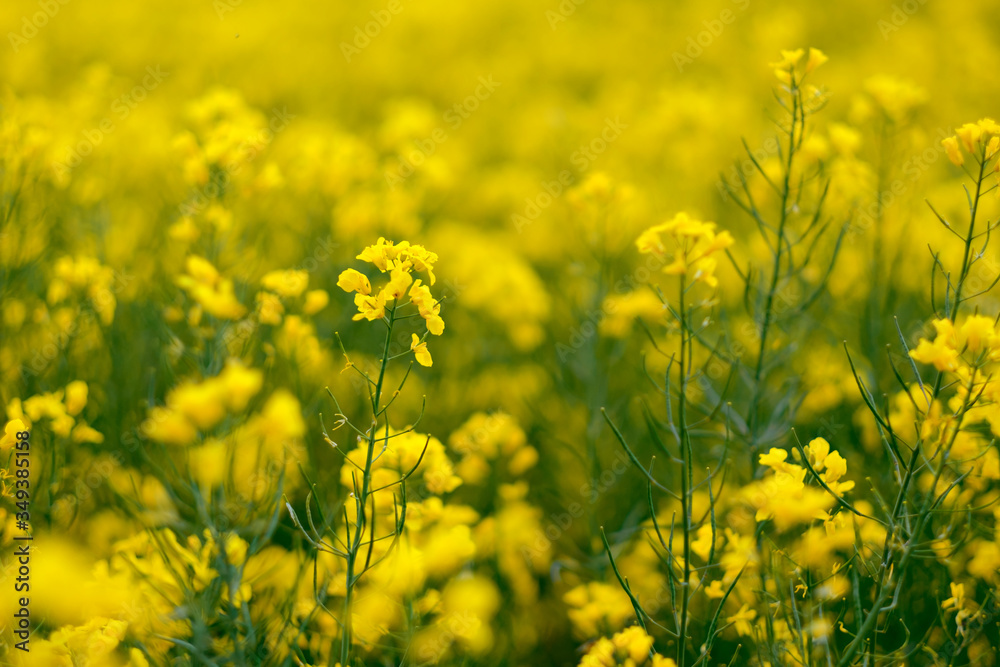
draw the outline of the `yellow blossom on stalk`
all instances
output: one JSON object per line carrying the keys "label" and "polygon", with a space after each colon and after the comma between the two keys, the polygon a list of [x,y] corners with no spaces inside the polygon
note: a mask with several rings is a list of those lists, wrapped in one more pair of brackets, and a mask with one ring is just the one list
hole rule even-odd
{"label": "yellow blossom on stalk", "polygon": [[635,614],[629,598],[617,583],[591,582],[574,587],[562,597],[569,608],[568,614],[576,634],[582,638],[591,638],[599,635],[601,628],[617,629],[623,627],[628,619]]}
{"label": "yellow blossom on stalk", "polygon": [[285,271],[272,271],[264,275],[261,280],[261,285],[267,289],[284,297],[294,297],[298,296],[304,292],[308,286],[309,278],[308,272],[301,270],[289,270]]}
{"label": "yellow blossom on stalk", "polygon": [[995,326],[995,319],[981,315],[972,315],[967,318],[960,328],[960,334],[964,338],[966,347],[969,352],[975,353],[985,349],[992,349],[997,345],[998,339]]}
{"label": "yellow blossom on stalk", "polygon": [[324,309],[329,302],[329,294],[324,290],[309,290],[305,296],[305,300],[303,306],[303,312],[307,315],[312,315]]}
{"label": "yellow blossom on stalk", "polygon": [[384,292],[380,292],[377,296],[367,296],[360,293],[355,295],[354,302],[360,311],[351,318],[356,321],[363,319],[373,321],[385,317],[385,312],[386,300]]}
{"label": "yellow blossom on stalk", "polygon": [[624,667],[677,667],[672,659],[666,658],[653,651],[654,640],[641,627],[632,626],[617,633],[610,638],[602,637],[592,644],[579,663],[579,667],[616,667],[620,665]]}
{"label": "yellow blossom on stalk", "polygon": [[601,310],[607,315],[599,323],[599,329],[602,335],[614,338],[624,338],[628,333],[636,319],[651,320],[661,317],[667,311],[659,297],[653,291],[646,290],[610,295],[605,300]]}
{"label": "yellow blossom on stalk", "polygon": [[238,319],[246,313],[246,309],[235,297],[233,282],[222,277],[214,266],[204,258],[192,255],[186,261],[186,274],[178,277],[175,282],[180,287],[208,313],[221,319]]}
{"label": "yellow blossom on stalk", "polygon": [[798,81],[825,63],[829,59],[823,52],[815,48],[809,48],[806,63],[800,67],[800,63],[805,53],[805,49],[787,50],[781,50],[781,60],[769,64],[773,69],[778,80],[787,85],[792,85],[794,73],[798,70],[803,73],[795,80]]}
{"label": "yellow blossom on stalk", "polygon": [[954,327],[951,321],[947,319],[935,319],[932,323],[938,333],[933,342],[921,337],[916,349],[910,351],[910,357],[919,362],[934,365],[938,371],[955,371],[958,367],[957,362],[959,354],[956,345]]}
{"label": "yellow blossom on stalk", "polygon": [[425,320],[426,325],[429,332],[434,335],[442,335],[444,328],[444,322],[439,314],[441,306],[432,296],[428,287],[421,284],[421,280],[417,279],[413,284],[409,293],[412,302],[418,307],[418,311]]}
{"label": "yellow blossom on stalk", "polygon": [[426,342],[421,341],[416,333],[412,334],[411,351],[413,351],[416,359],[422,366],[428,367],[432,366],[432,358],[430,353],[427,349]]}
{"label": "yellow blossom on stalk", "polygon": [[715,223],[695,220],[682,211],[670,220],[645,230],[635,242],[640,253],[654,255],[667,263],[662,272],[671,275],[684,275],[695,281],[702,281],[711,288],[717,286],[718,281],[714,274],[716,261],[712,255],[733,245],[733,237],[726,231],[715,234]]}
{"label": "yellow blossom on stalk", "polygon": [[991,159],[1000,147],[1000,125],[990,118],[984,118],[974,123],[966,123],[955,130],[955,135],[946,138],[941,142],[945,149],[950,161],[957,166],[961,166],[964,162],[964,157],[960,150],[960,146],[979,162]]}
{"label": "yellow blossom on stalk", "polygon": [[[395,313],[396,309],[411,305],[415,305],[420,316],[424,319],[428,332],[434,335],[442,335],[445,323],[440,316],[440,303],[434,299],[429,288],[411,275],[413,271],[426,271],[430,284],[434,284],[433,265],[437,260],[437,255],[420,246],[404,241],[397,244],[380,237],[376,244],[365,248],[356,258],[373,264],[383,273],[390,273],[389,282],[373,295],[371,283],[365,275],[353,269],[346,269],[340,274],[337,285],[347,293],[355,292],[354,301],[359,311],[352,319],[373,321],[387,317],[387,310]],[[426,344],[417,334],[413,334],[411,349],[421,366],[432,366],[432,358]],[[407,293],[410,299],[409,303],[400,303]]]}
{"label": "yellow blossom on stalk", "polygon": [[86,383],[81,381],[75,381],[66,386],[66,411],[71,415],[75,416],[79,414],[87,404],[88,396],[88,387]]}
{"label": "yellow blossom on stalk", "polygon": [[951,597],[942,602],[942,609],[947,610],[951,609],[958,610],[965,608],[965,585],[961,583],[950,582],[950,587]]}
{"label": "yellow blossom on stalk", "polygon": [[713,545],[714,536],[714,531],[711,525],[705,524],[698,528],[695,539],[691,543],[690,547],[692,551],[702,559],[707,561]]}
{"label": "yellow blossom on stalk", "polygon": [[997,332],[995,319],[980,315],[971,315],[966,318],[958,329],[950,319],[935,319],[932,323],[936,331],[936,335],[932,342],[922,337],[916,348],[910,352],[910,357],[919,362],[934,365],[938,371],[960,372],[960,355],[964,350],[974,356],[987,352],[987,358],[994,361],[1000,358],[1000,336]]}
{"label": "yellow blossom on stalk", "polygon": [[910,82],[886,75],[876,75],[864,80],[864,88],[889,119],[896,122],[904,121],[912,110],[926,101],[927,97],[926,91]]}
{"label": "yellow blossom on stalk", "polygon": [[3,436],[0,440],[0,451],[4,451],[12,447],[16,444],[17,440],[16,434],[19,432],[29,430],[21,419],[14,418],[6,423]]}
{"label": "yellow blossom on stalk", "polygon": [[[759,463],[773,469],[773,474],[744,487],[742,495],[756,510],[756,521],[773,520],[779,530],[785,530],[796,525],[817,520],[827,521],[830,517],[828,512],[836,502],[827,490],[806,484],[807,468],[787,461],[788,451],[772,447],[767,453],[759,455]],[[854,488],[854,481],[841,481],[847,470],[846,460],[836,451],[831,452],[829,444],[824,438],[816,438],[803,448],[810,465],[831,492],[840,495]]]}
{"label": "yellow blossom on stalk", "polygon": [[807,75],[819,67],[826,63],[829,59],[821,50],[811,47],[810,47],[807,61],[804,73]]}
{"label": "yellow blossom on stalk", "polygon": [[957,137],[952,136],[946,138],[941,142],[943,147],[945,148],[948,159],[956,166],[961,166],[964,162],[964,157],[960,149]]}
{"label": "yellow blossom on stalk", "polygon": [[408,241],[403,241],[397,244],[380,237],[377,243],[364,249],[356,258],[373,264],[383,273],[401,265],[408,271],[415,270],[427,273],[431,286],[436,281],[433,272],[433,265],[439,259],[437,255],[418,245],[411,245]]}
{"label": "yellow blossom on stalk", "polygon": [[749,608],[747,604],[743,604],[739,611],[726,619],[727,623],[733,625],[737,633],[741,636],[748,636],[752,634],[752,628],[751,624],[756,618],[757,614],[756,610]]}
{"label": "yellow blossom on stalk", "polygon": [[398,264],[391,269],[391,279],[384,289],[387,301],[392,300],[396,300],[402,297],[413,282],[413,278],[407,270],[400,264]]}
{"label": "yellow blossom on stalk", "polygon": [[256,313],[257,319],[260,323],[275,326],[280,325],[284,314],[284,307],[278,295],[265,291],[257,292],[256,299],[257,304]]}
{"label": "yellow blossom on stalk", "polygon": [[371,292],[371,285],[367,276],[354,269],[347,269],[340,274],[337,285],[346,292],[356,292],[362,295],[369,295]]}

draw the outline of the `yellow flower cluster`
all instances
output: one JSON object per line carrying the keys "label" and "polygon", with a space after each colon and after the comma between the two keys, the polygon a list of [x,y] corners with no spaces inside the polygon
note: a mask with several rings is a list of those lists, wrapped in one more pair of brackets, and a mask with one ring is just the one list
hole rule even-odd
{"label": "yellow flower cluster", "polygon": [[805,63],[801,63],[806,53],[804,49],[788,50],[781,50],[782,59],[776,62],[770,63],[770,67],[774,68],[775,75],[779,81],[787,85],[798,84],[803,78],[828,61],[828,57],[818,49],[810,47]]}
{"label": "yellow flower cluster", "polygon": [[88,425],[82,418],[81,414],[88,402],[89,390],[87,383],[77,380],[67,385],[64,389],[32,396],[22,401],[16,398],[7,405],[6,412],[11,422],[7,425],[8,436],[12,431],[11,423],[17,422],[22,425],[15,430],[30,430],[33,424],[46,419],[53,433],[64,438],[71,438],[73,442],[99,444],[104,441],[104,435]]}
{"label": "yellow flower cluster", "polygon": [[209,432],[228,414],[239,414],[245,409],[251,398],[259,392],[263,384],[263,375],[259,370],[247,368],[237,361],[231,359],[219,375],[199,382],[188,381],[175,387],[168,393],[165,406],[152,408],[141,429],[147,437],[162,443],[174,445],[188,445],[194,441],[199,432]]}
{"label": "yellow flower cluster", "polygon": [[[956,134],[941,141],[950,161],[957,166],[963,165],[965,158],[962,149],[975,159],[977,163],[985,165],[1000,149],[1000,126],[992,118],[985,118],[973,123],[967,123],[956,129]],[[993,169],[1000,167],[1000,162]]]}
{"label": "yellow flower cluster", "polygon": [[539,455],[537,449],[527,443],[527,436],[511,415],[503,413],[488,414],[479,412],[473,415],[449,436],[448,447],[463,457],[456,466],[456,472],[465,483],[480,484],[499,469],[505,469],[510,478],[516,479],[522,477],[537,463]]}
{"label": "yellow flower cluster", "polygon": [[813,471],[818,474],[826,489],[806,484],[807,467],[787,462],[788,454],[787,450],[772,448],[768,453],[760,455],[759,462],[772,470],[773,474],[744,488],[743,495],[756,509],[756,521],[772,520],[778,529],[783,531],[814,520],[828,521],[831,517],[828,512],[837,501],[831,493],[839,496],[855,487],[854,481],[841,481],[847,471],[846,460],[836,451],[831,452],[829,443],[823,438],[816,438],[803,448]]}
{"label": "yellow flower cluster", "polygon": [[715,223],[696,220],[682,211],[669,221],[654,226],[644,231],[635,242],[640,253],[653,255],[667,262],[661,271],[668,275],[684,276],[694,281],[701,281],[711,288],[718,286],[718,280],[715,276],[717,261],[713,255],[731,246],[734,241],[728,230],[715,234]]}
{"label": "yellow flower cluster", "polygon": [[567,613],[577,635],[582,638],[598,637],[605,628],[622,628],[626,621],[634,615],[634,610],[628,597],[618,584],[595,581],[574,587],[562,597],[569,608]]}
{"label": "yellow flower cluster", "polygon": [[113,322],[117,302],[114,270],[109,267],[101,265],[95,258],[86,256],[69,257],[58,258],[54,266],[54,276],[49,283],[46,298],[49,305],[54,306],[62,303],[75,293],[85,295],[97,313],[102,324],[108,326]]}
{"label": "yellow flower cluster", "polygon": [[[374,265],[382,273],[390,273],[390,281],[373,296],[372,286],[367,276],[353,269],[347,269],[340,274],[337,285],[347,293],[355,292],[354,302],[359,311],[352,319],[372,321],[385,318],[387,304],[396,303],[393,309],[411,304],[415,305],[420,316],[425,322],[428,333],[439,336],[443,334],[444,322],[440,315],[440,302],[433,297],[428,286],[423,284],[421,279],[413,280],[412,271],[426,272],[431,286],[435,281],[433,267],[439,257],[420,245],[412,245],[406,241],[395,244],[380,237],[376,244],[365,248],[356,258]],[[432,358],[422,337],[412,333],[411,349],[422,366],[432,366]],[[407,294],[410,300],[404,304],[398,303]]]}
{"label": "yellow flower cluster", "polygon": [[137,648],[128,648],[127,657],[123,657],[118,650],[126,636],[128,622],[101,617],[96,617],[79,626],[65,626],[54,630],[48,638],[31,645],[31,665],[51,665],[55,667],[69,667],[73,665],[85,664],[94,667],[149,667],[149,663],[141,650]]}
{"label": "yellow flower cluster", "polygon": [[580,662],[578,667],[676,667],[675,661],[652,651],[654,640],[641,627],[633,626],[622,631],[609,638],[602,638],[594,642]]}
{"label": "yellow flower cluster", "polygon": [[176,284],[187,292],[190,297],[209,314],[220,319],[238,319],[246,313],[246,309],[235,296],[233,280],[222,277],[217,269],[207,259],[193,255],[186,259],[186,273],[176,279]]}
{"label": "yellow flower cluster", "polygon": [[965,318],[961,326],[957,328],[951,320],[944,318],[935,319],[932,323],[936,331],[936,337],[932,340],[921,338],[917,347],[909,353],[915,361],[932,365],[939,371],[958,372],[961,361],[967,368],[971,362],[962,362],[962,354],[969,353],[972,358],[982,356],[988,361],[1000,361],[1000,335],[997,331],[996,319],[981,315],[971,315]]}

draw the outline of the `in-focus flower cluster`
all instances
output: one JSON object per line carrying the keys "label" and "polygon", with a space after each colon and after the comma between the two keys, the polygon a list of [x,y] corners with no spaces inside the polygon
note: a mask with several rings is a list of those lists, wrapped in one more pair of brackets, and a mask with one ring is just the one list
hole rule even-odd
{"label": "in-focus flower cluster", "polygon": [[[356,258],[374,265],[382,273],[389,273],[390,280],[375,293],[368,277],[355,269],[347,269],[340,274],[337,285],[347,293],[355,292],[354,302],[359,311],[352,319],[372,321],[385,318],[387,305],[395,303],[391,310],[409,305],[415,305],[420,316],[424,320],[428,333],[439,336],[444,332],[444,322],[440,315],[440,302],[433,297],[428,286],[423,284],[422,279],[413,279],[413,271],[426,272],[431,286],[435,281],[433,267],[439,257],[420,245],[412,245],[406,241],[395,244],[380,237],[376,244],[365,248]],[[418,362],[424,366],[432,366],[432,358],[422,337],[413,333],[411,347]],[[399,303],[407,294],[410,300],[405,303]]]}
{"label": "in-focus flower cluster", "polygon": [[[995,155],[1000,147],[1000,126],[991,118],[985,118],[973,123],[966,123],[955,130],[956,134],[941,141],[942,145],[945,149],[949,159],[955,166],[963,166],[965,159],[962,149],[976,160],[976,164],[985,164]],[[1000,169],[1000,162],[993,169]]]}
{"label": "in-focus flower cluster", "polygon": [[654,226],[644,231],[635,242],[640,253],[653,255],[665,261],[662,271],[667,275],[685,276],[693,281],[701,281],[713,288],[719,284],[715,274],[717,263],[715,254],[731,246],[734,240],[728,231],[715,232],[715,223],[697,220],[682,211],[670,220]]}
{"label": "in-focus flower cluster", "polygon": [[[847,461],[836,451],[831,451],[829,443],[823,438],[816,438],[803,448],[808,458],[809,465],[828,489],[806,484],[809,467],[788,462],[788,450],[774,448],[759,457],[760,464],[769,467],[774,473],[743,489],[744,496],[756,509],[756,521],[773,520],[779,530],[786,530],[795,526],[817,520],[827,521],[831,518],[828,512],[838,501],[832,494],[839,496],[854,488],[854,482],[843,478],[847,471]],[[796,450],[796,458],[801,457]]]}

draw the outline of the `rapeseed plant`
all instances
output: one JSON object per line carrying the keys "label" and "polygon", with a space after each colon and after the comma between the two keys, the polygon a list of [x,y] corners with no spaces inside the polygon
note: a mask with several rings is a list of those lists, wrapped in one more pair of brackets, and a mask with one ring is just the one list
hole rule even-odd
{"label": "rapeseed plant", "polygon": [[13,0],[0,6],[7,53],[0,60],[0,637],[0,663],[25,666],[640,665],[995,665],[1000,644],[997,365],[1000,361],[1000,266],[995,247],[1000,126],[990,119],[990,64],[999,55],[987,3],[845,3],[833,9],[789,3],[527,3],[396,2],[335,6],[180,0],[167,12],[144,6]]}

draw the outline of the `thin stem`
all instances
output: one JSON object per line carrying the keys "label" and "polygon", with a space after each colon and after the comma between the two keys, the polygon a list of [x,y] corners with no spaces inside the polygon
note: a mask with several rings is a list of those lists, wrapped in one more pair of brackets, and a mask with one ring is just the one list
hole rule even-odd
{"label": "thin stem", "polygon": [[[387,327],[379,374],[371,400],[373,422],[368,434],[366,457],[359,494],[355,500],[357,513],[354,534],[347,551],[346,580],[346,590],[344,604],[343,634],[340,649],[340,664],[346,667],[349,663],[350,650],[353,637],[352,605],[354,588],[360,575],[355,576],[355,567],[362,544],[366,522],[366,505],[372,482],[372,467],[375,456],[376,442],[380,439],[377,435],[377,419],[380,412],[380,400],[386,371],[390,358],[389,351],[396,310],[396,306],[392,307],[386,321]],[[388,420],[386,420],[386,440],[388,440]],[[331,652],[330,665],[334,664],[333,652]],[[374,508],[372,521],[374,525]]]}

